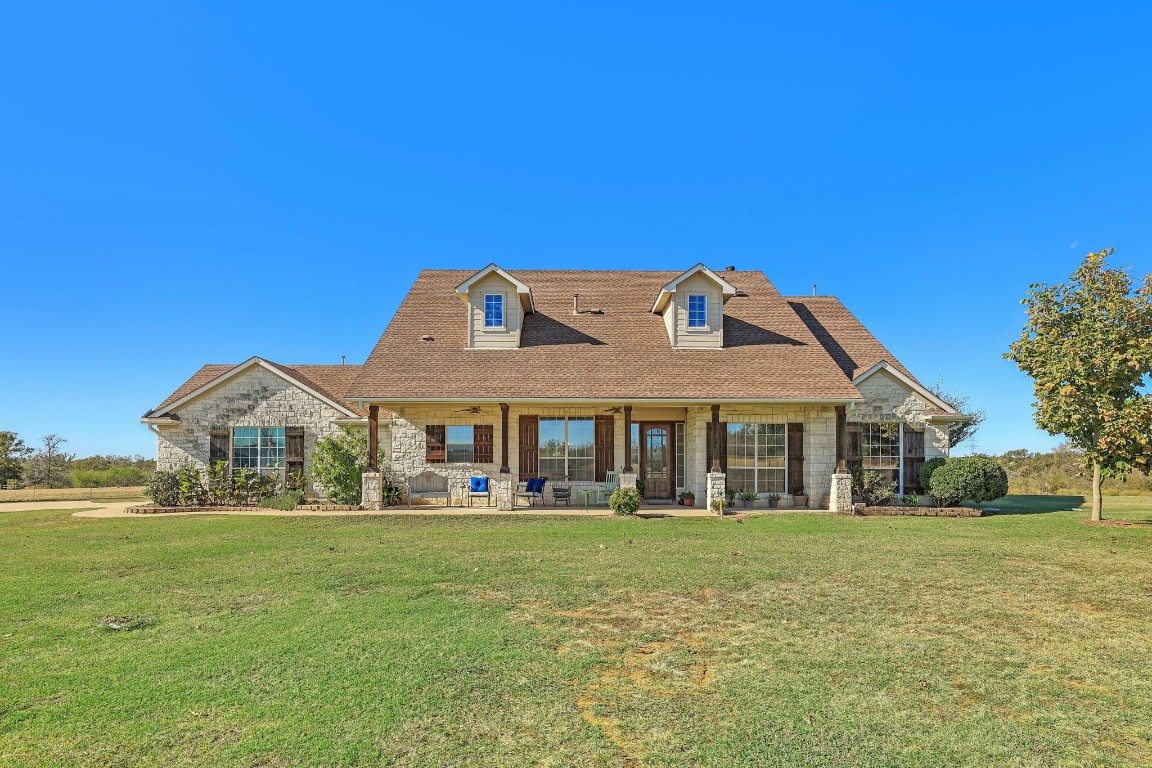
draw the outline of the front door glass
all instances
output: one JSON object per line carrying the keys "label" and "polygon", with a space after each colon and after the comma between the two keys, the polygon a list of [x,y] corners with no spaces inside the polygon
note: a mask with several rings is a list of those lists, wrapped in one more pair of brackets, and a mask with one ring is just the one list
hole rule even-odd
{"label": "front door glass", "polygon": [[650,498],[663,499],[672,498],[672,474],[669,431],[666,427],[645,427],[643,431],[643,474],[645,495]]}

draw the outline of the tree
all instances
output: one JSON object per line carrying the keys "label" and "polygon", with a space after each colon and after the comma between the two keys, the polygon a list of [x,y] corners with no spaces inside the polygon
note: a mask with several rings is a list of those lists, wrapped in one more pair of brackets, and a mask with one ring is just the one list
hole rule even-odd
{"label": "tree", "polygon": [[970,399],[968,395],[957,392],[949,392],[943,389],[942,382],[938,381],[933,385],[929,386],[928,390],[934,395],[948,404],[958,412],[968,417],[968,421],[949,423],[949,447],[951,448],[972,437],[981,423],[986,419],[987,414],[985,409],[970,408]]}
{"label": "tree", "polygon": [[51,487],[65,487],[68,483],[68,465],[75,457],[60,450],[60,446],[68,440],[54,433],[41,437],[43,447],[30,458],[25,466],[29,484]]}
{"label": "tree", "polygon": [[21,479],[23,472],[23,461],[33,452],[14,431],[0,431],[0,486]]}
{"label": "tree", "polygon": [[[308,477],[320,493],[326,497],[342,504],[359,504],[362,499],[362,474],[367,468],[367,432],[343,426],[340,435],[320,437],[314,448]],[[382,452],[378,452],[377,464],[383,474],[384,500],[386,504],[394,503],[399,495],[399,480],[383,460]]]}
{"label": "tree", "polygon": [[1024,301],[1028,320],[1019,338],[1005,355],[1034,379],[1036,425],[1052,434],[1064,434],[1071,446],[1083,452],[1084,465],[1092,467],[1092,521],[1102,520],[1102,478],[1123,477],[1136,470],[1147,473],[1152,466],[1152,395],[1140,392],[1148,375],[1152,373],[1152,275],[1147,275],[1136,289],[1127,270],[1107,268],[1107,260],[1114,248],[1089,254],[1065,284],[1032,284]]}

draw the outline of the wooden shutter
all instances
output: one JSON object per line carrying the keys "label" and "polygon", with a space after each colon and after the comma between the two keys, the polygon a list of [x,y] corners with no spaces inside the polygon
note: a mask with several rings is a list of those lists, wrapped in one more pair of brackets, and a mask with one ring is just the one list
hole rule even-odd
{"label": "wooden shutter", "polygon": [[614,415],[595,415],[595,478],[597,482],[605,482],[607,472],[613,469],[615,457],[614,452]]}
{"label": "wooden shutter", "polygon": [[493,425],[487,425],[476,425],[473,427],[474,435],[474,463],[493,463],[493,436],[494,434]]}
{"label": "wooden shutter", "polygon": [[804,423],[789,423],[787,427],[788,479],[788,493],[793,494],[803,493],[804,487]]}
{"label": "wooden shutter", "polygon": [[[728,433],[727,422],[718,422],[719,432],[720,471],[727,474],[727,439]],[[713,422],[708,420],[706,430],[706,472],[711,472],[713,464]]]}
{"label": "wooden shutter", "polygon": [[519,420],[519,461],[518,466],[519,480],[523,482],[538,475],[539,459],[539,417],[534,415],[520,415]]}
{"label": "wooden shutter", "polygon": [[230,436],[230,430],[211,430],[210,438],[209,467],[215,466],[217,462],[222,461],[227,464],[229,460]]}
{"label": "wooden shutter", "polygon": [[446,429],[444,425],[426,425],[426,463],[446,463],[446,448],[445,444],[446,436]]}
{"label": "wooden shutter", "polygon": [[304,427],[286,427],[285,432],[285,458],[286,472],[289,476],[294,473],[304,473]]}
{"label": "wooden shutter", "polygon": [[859,424],[851,425],[847,425],[847,437],[846,460],[849,471],[854,473],[862,468],[862,428]]}
{"label": "wooden shutter", "polygon": [[920,471],[924,462],[924,432],[912,430],[906,426],[904,432],[903,473],[904,481],[904,491],[922,493],[924,489],[920,479]]}

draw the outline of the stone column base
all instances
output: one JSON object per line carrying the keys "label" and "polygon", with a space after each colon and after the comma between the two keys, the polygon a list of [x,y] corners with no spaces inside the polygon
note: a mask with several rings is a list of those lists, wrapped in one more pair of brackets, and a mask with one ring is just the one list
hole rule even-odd
{"label": "stone column base", "polygon": [[848,474],[832,474],[831,479],[831,487],[829,497],[829,510],[839,514],[853,514],[852,495],[852,476]]}
{"label": "stone column base", "polygon": [[511,511],[514,507],[515,498],[514,494],[515,490],[515,484],[511,473],[501,473],[494,478],[496,503],[497,509],[501,511]]}
{"label": "stone column base", "polygon": [[381,510],[383,506],[383,473],[376,471],[367,471],[362,474],[362,501],[359,508],[367,510]]}
{"label": "stone column base", "polygon": [[708,510],[715,513],[717,511],[713,507],[713,501],[719,498],[721,505],[721,515],[726,503],[726,475],[723,473],[707,473],[707,485],[706,502]]}

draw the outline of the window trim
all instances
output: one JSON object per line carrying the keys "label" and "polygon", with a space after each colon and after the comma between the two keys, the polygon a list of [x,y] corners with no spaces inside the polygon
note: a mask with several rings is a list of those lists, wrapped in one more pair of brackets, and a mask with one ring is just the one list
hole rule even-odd
{"label": "window trim", "polygon": [[[685,308],[686,316],[686,323],[685,327],[688,332],[709,332],[711,329],[708,318],[709,312],[709,295],[706,293],[690,293],[687,297]],[[701,325],[693,325],[693,311],[692,307],[693,299],[701,299],[703,302],[703,320]]]}
{"label": "window trim", "polygon": [[[482,331],[486,332],[507,331],[507,298],[505,293],[501,292],[486,292],[482,294],[481,306],[483,317],[481,327]],[[499,299],[499,324],[494,324],[490,325],[488,321],[488,302],[489,298]]]}
{"label": "window trim", "polygon": [[[761,472],[782,473],[781,491],[765,491],[761,493],[778,493],[782,496],[788,495],[789,479],[788,462],[789,458],[787,433],[788,429],[787,422],[761,421],[724,421],[726,435],[725,439],[726,447],[726,478],[731,478],[734,469],[743,472],[752,471],[753,487],[758,486]],[[753,463],[751,467],[733,466],[733,425],[738,429],[749,425],[760,427],[772,426],[782,428],[782,437],[783,451],[780,456],[766,456],[762,458],[781,459],[783,463],[783,467],[760,467],[757,462],[760,458],[759,451],[760,446],[758,441],[753,441],[754,453],[751,458]],[[761,492],[757,491],[758,497]]]}
{"label": "window trim", "polygon": [[[251,426],[234,426],[230,431],[228,467],[231,473],[241,469],[252,469],[262,474],[268,474],[274,471],[281,476],[286,472],[287,464],[287,427]],[[256,465],[243,467],[236,465],[237,454],[236,437],[237,430],[256,430]],[[279,458],[280,464],[273,466],[264,464],[261,442],[266,431],[276,431],[280,433],[281,450]]]}
{"label": "window trim", "polygon": [[[595,444],[595,418],[591,416],[539,416],[538,421],[538,429],[542,430],[545,421],[562,421],[564,425],[564,454],[563,458],[564,466],[563,480],[570,482],[596,482]],[[570,422],[573,420],[586,422],[592,427],[592,440],[590,444],[592,451],[592,456],[571,456]],[[590,463],[591,469],[591,480],[572,479],[572,469],[569,463],[573,460]],[[554,462],[562,458],[557,456],[545,456],[543,451],[544,443],[538,432],[538,445],[537,474],[543,477],[543,470],[540,466],[545,462]],[[562,478],[549,478],[554,481]]]}
{"label": "window trim", "polygon": [[[444,449],[445,453],[445,464],[475,464],[475,425],[458,425],[446,424],[445,429]],[[464,460],[454,460],[452,456],[453,446],[457,446],[457,450],[466,445],[467,447],[468,458]],[[468,430],[469,436],[466,442],[451,440],[452,430],[464,430]]]}

